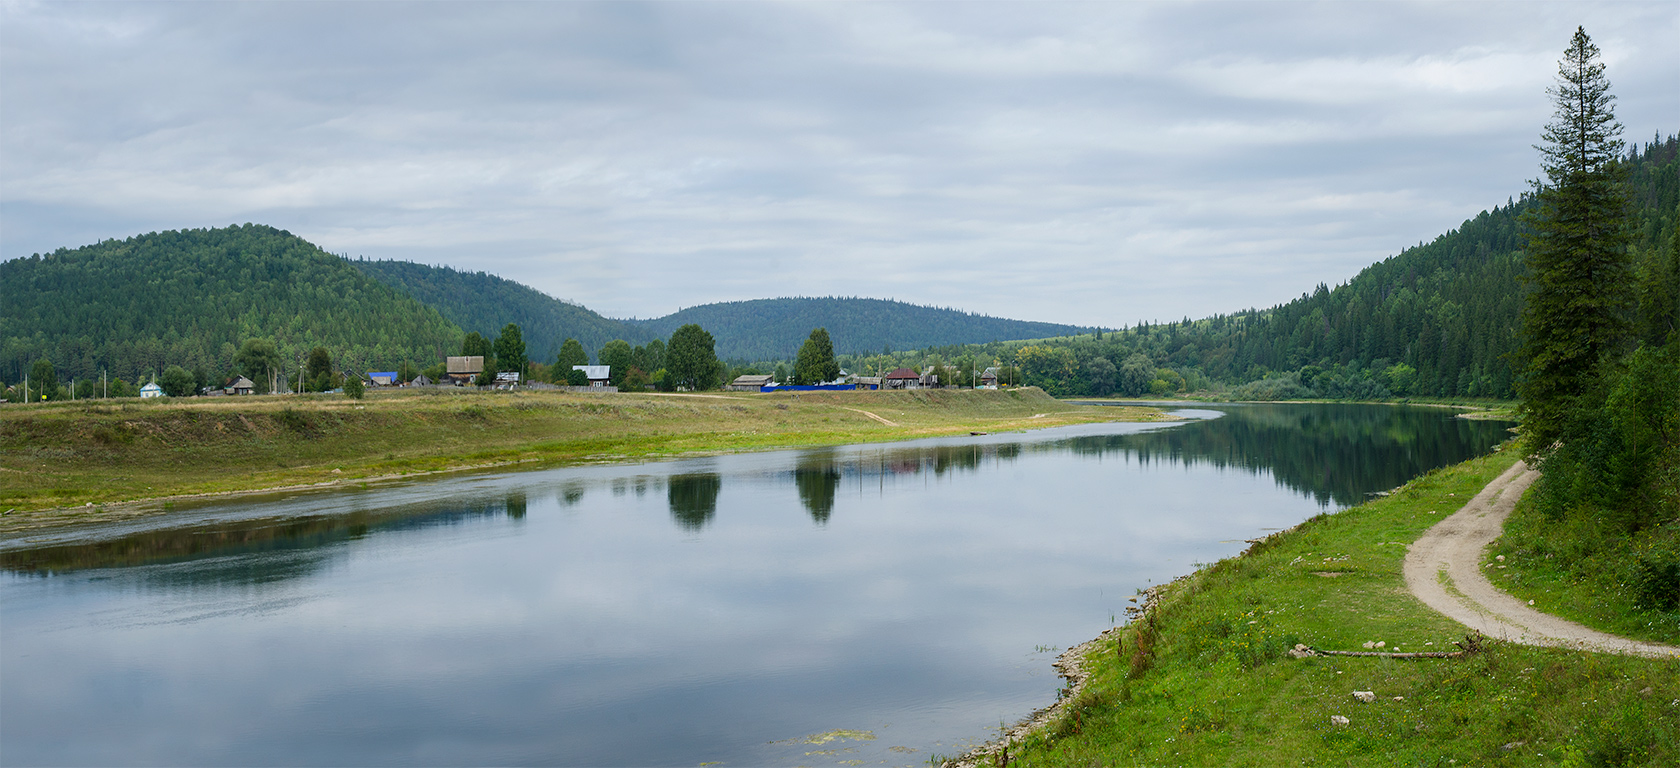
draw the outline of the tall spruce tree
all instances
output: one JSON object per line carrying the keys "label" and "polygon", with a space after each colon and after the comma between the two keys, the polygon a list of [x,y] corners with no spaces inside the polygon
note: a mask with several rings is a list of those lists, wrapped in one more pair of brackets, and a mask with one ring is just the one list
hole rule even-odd
{"label": "tall spruce tree", "polygon": [[1524,311],[1525,336],[1520,353],[1525,369],[1519,385],[1528,454],[1544,458],[1555,443],[1568,438],[1571,416],[1599,366],[1622,353],[1629,336],[1629,320],[1634,301],[1626,194],[1617,160],[1622,149],[1621,128],[1612,111],[1613,97],[1597,47],[1579,27],[1560,63],[1556,86],[1548,90],[1555,103],[1554,120],[1545,127],[1541,149],[1547,181],[1538,194],[1538,205],[1525,219],[1529,229],[1525,251],[1531,291]]}
{"label": "tall spruce tree", "polygon": [[496,359],[497,369],[501,371],[517,371],[523,373],[526,357],[526,348],[520,327],[516,324],[509,322],[503,329],[493,345],[493,353]]}

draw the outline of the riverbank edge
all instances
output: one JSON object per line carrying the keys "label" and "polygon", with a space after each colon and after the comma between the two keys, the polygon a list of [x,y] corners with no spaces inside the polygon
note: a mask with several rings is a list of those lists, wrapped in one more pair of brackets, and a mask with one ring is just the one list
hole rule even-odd
{"label": "riverbank edge", "polygon": [[[542,469],[605,464],[666,461],[713,456],[902,441],[990,433],[1027,433],[1058,427],[1095,423],[1141,423],[1174,422],[1184,420],[1148,406],[1130,404],[1127,412],[1072,411],[1057,413],[1040,413],[1027,417],[1011,417],[984,424],[987,432],[975,432],[973,421],[928,427],[898,425],[862,409],[835,406],[864,415],[890,431],[867,435],[839,434],[827,439],[775,441],[748,447],[722,447],[715,443],[639,454],[596,453],[576,458],[549,459],[532,457],[365,476],[347,472],[344,477],[310,483],[289,483],[222,490],[172,494],[54,507],[8,509],[0,513],[0,543],[27,534],[128,521],[171,513],[175,504],[195,502],[392,484],[433,479],[440,476],[493,471],[522,466]],[[739,396],[703,394],[686,395],[658,393],[666,397],[736,400]],[[429,457],[445,461],[469,459],[461,453]],[[1147,418],[1136,418],[1142,410]]]}
{"label": "riverbank edge", "polygon": [[1059,397],[1066,402],[1087,404],[1171,407],[1191,407],[1199,405],[1346,404],[1361,404],[1423,407],[1459,410],[1458,418],[1474,420],[1516,420],[1517,401],[1490,400],[1479,403],[1468,403],[1445,399],[1351,400],[1316,399],[1276,400],[1244,400],[1218,397],[1210,395],[1172,398],[1082,397]]}
{"label": "riverbank edge", "polygon": [[[1094,652],[1104,647],[1113,648],[1115,643],[1134,622],[1146,621],[1157,608],[1161,596],[1176,585],[1195,579],[1221,563],[1240,560],[1300,533],[1305,526],[1325,516],[1317,515],[1288,528],[1256,539],[1247,540],[1249,547],[1239,554],[1203,566],[1163,584],[1154,585],[1140,592],[1139,606],[1127,609],[1127,622],[1110,628],[1091,639],[1069,648],[1051,664],[1067,682],[1054,703],[1034,711],[1012,725],[1003,728],[999,737],[972,748],[956,757],[939,763],[940,768],[988,768],[1009,763],[1009,747],[1052,726],[1063,717],[1069,705],[1080,701],[1091,676],[1090,666]],[[1485,454],[1440,469],[1449,470],[1486,458]],[[1381,494],[1366,505],[1407,486],[1403,485]],[[1344,514],[1366,506],[1360,504],[1332,514]],[[1502,452],[1510,448],[1508,442],[1489,453]],[[1413,599],[1410,592],[1401,592],[1405,597]],[[1521,459],[1513,455],[1513,463]]]}

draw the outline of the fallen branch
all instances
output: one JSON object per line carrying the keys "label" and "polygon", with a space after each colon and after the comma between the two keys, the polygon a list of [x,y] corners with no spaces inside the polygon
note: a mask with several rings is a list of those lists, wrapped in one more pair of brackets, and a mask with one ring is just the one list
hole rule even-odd
{"label": "fallen branch", "polygon": [[1429,658],[1459,658],[1487,650],[1489,646],[1486,637],[1478,633],[1473,632],[1465,636],[1464,640],[1454,642],[1461,650],[1457,651],[1417,652],[1340,651],[1319,649],[1303,644],[1297,644],[1288,654],[1293,658],[1303,658],[1333,656],[1358,657],[1376,657],[1402,659]]}

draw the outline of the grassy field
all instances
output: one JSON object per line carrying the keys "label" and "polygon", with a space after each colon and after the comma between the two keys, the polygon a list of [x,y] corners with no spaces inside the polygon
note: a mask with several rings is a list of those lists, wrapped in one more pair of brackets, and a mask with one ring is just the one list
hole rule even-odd
{"label": "grassy field", "polygon": [[1545,611],[1606,632],[1668,644],[1680,644],[1680,594],[1675,594],[1672,574],[1663,584],[1642,588],[1641,580],[1651,578],[1653,569],[1675,568],[1680,556],[1680,519],[1627,536],[1602,520],[1580,515],[1550,519],[1539,510],[1532,495],[1524,498],[1505,525],[1505,535],[1487,548],[1488,574],[1497,586]]}
{"label": "grassy field", "polygon": [[[1680,765],[1680,659],[1654,660],[1495,643],[1482,652],[1451,659],[1344,657],[1292,658],[1287,652],[1297,643],[1330,650],[1430,651],[1453,651],[1466,631],[1409,596],[1400,574],[1406,547],[1428,527],[1461,505],[1518,458],[1510,449],[1418,478],[1390,496],[1339,514],[1322,515],[1158,590],[1150,611],[1092,644],[1085,660],[1088,682],[1047,727],[1009,746],[1009,764],[1018,766],[1221,765],[1451,766],[1458,765]],[[1375,700],[1362,702],[1353,692],[1370,691]]]}
{"label": "grassy field", "polygon": [[387,478],[526,462],[534,466],[891,440],[982,431],[1005,431],[1085,422],[1165,418],[1154,409],[1077,406],[1057,401],[1038,390],[662,394],[593,394],[552,391],[478,392],[442,390],[372,392],[362,401],[331,395],[67,402],[0,407],[0,520],[0,532],[150,512],[161,507],[165,497]]}

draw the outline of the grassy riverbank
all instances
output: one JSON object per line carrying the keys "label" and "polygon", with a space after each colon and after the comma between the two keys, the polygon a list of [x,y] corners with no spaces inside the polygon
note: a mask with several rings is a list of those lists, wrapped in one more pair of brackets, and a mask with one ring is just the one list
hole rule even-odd
{"label": "grassy riverbank", "polygon": [[380,479],[515,463],[547,465],[877,441],[1043,427],[1083,422],[1160,419],[1154,409],[1080,406],[1059,402],[1036,389],[1001,391],[808,392],[795,394],[598,394],[555,392],[380,391],[359,402],[335,395],[65,402],[0,408],[0,511],[0,532],[149,512],[164,503],[135,503],[189,495]]}
{"label": "grassy riverbank", "polygon": [[[1515,449],[1508,449],[1418,478],[1392,495],[1341,513],[1319,516],[1288,532],[1264,539],[1245,553],[1159,588],[1150,611],[1092,644],[1085,659],[1088,681],[1048,727],[1008,746],[1010,766],[1149,765],[1675,765],[1680,756],[1680,659],[1654,660],[1495,643],[1482,652],[1455,659],[1402,659],[1346,657],[1291,658],[1287,653],[1297,642],[1328,650],[1364,650],[1368,642],[1387,651],[1453,651],[1465,630],[1411,598],[1400,575],[1407,546],[1430,526],[1455,510],[1517,459]],[[1353,692],[1371,691],[1375,700],[1364,703]]]}

